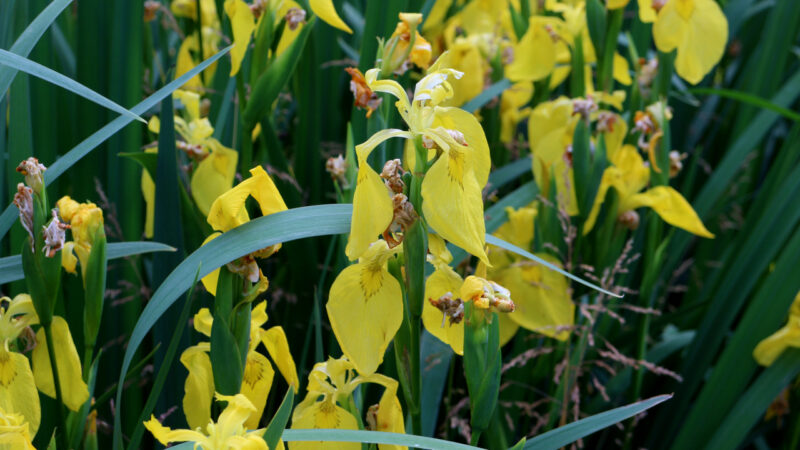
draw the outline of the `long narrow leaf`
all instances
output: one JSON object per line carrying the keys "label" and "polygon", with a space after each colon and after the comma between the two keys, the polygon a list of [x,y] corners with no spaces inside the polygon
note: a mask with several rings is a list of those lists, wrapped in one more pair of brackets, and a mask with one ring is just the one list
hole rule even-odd
{"label": "long narrow leaf", "polygon": [[673,395],[661,395],[655,397],[597,414],[539,435],[527,441],[524,449],[536,450],[559,449],[595,432],[631,417],[670,399]]}
{"label": "long narrow leaf", "polygon": [[[10,48],[10,52],[23,57],[27,57],[41,37],[59,15],[73,0],[54,0],[51,4],[46,7],[28,26]],[[16,74],[17,70],[8,66],[0,65],[0,100],[2,100]]]}
{"label": "long narrow leaf", "polygon": [[[50,184],[69,168],[117,132],[130,123],[133,119],[127,116],[120,116],[84,140],[52,164],[44,174],[45,184]],[[131,109],[134,114],[142,114],[149,110],[200,72],[220,58],[233,47],[229,46],[219,52],[180,77],[169,83]],[[16,219],[17,209],[13,204],[8,206],[0,217],[0,238],[3,237]]]}
{"label": "long narrow leaf", "polygon": [[473,112],[479,109],[511,86],[511,81],[507,79],[503,79],[491,85],[477,96],[466,103],[461,108],[468,112]]}
{"label": "long narrow leaf", "polygon": [[83,85],[53,70],[35,62],[6,50],[0,49],[0,65],[4,65],[29,74],[70,91],[85,98],[90,101],[107,108],[120,114],[140,121],[146,123],[139,115],[130,111]]}
{"label": "long narrow leaf", "polygon": [[477,448],[469,445],[451,442],[438,439],[406,434],[370,431],[330,429],[289,429],[284,431],[282,439],[288,442],[296,441],[307,442],[355,442],[407,446],[413,448],[423,448],[435,450],[456,450],[469,449],[473,450]]}
{"label": "long narrow leaf", "polygon": [[728,98],[752,105],[757,107],[775,112],[785,117],[794,121],[800,121],[800,114],[789,109],[773,103],[766,99],[748,93],[730,89],[714,88],[693,88],[688,91],[693,94],[710,95],[715,95]]}
{"label": "long narrow leaf", "polygon": [[[158,242],[138,241],[133,242],[109,243],[107,249],[107,256],[108,260],[152,252],[171,251],[176,250],[172,247]],[[0,284],[3,284],[18,280],[24,279],[21,257],[20,255],[16,255],[0,258]]]}

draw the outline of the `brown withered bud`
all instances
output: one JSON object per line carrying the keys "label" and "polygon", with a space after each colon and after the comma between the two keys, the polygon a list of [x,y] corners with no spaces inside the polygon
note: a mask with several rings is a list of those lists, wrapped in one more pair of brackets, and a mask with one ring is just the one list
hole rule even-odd
{"label": "brown withered bud", "polygon": [[62,249],[65,243],[66,234],[66,230],[71,227],[67,224],[60,222],[57,209],[52,209],[52,219],[47,225],[42,227],[43,229],[44,241],[45,245],[43,251],[46,257],[53,257],[56,253]]}
{"label": "brown withered bud", "polygon": [[268,0],[254,0],[250,6],[251,11],[253,15],[256,20],[261,16],[268,5]]}
{"label": "brown withered bud", "polygon": [[155,19],[156,13],[161,7],[161,3],[157,1],[149,0],[144,3],[144,12],[143,14],[144,22],[149,22]]}
{"label": "brown withered bud", "polygon": [[601,132],[613,132],[617,119],[616,115],[610,112],[606,111],[601,111],[597,117],[597,130]]}
{"label": "brown withered bud", "polygon": [[667,1],[668,0],[652,0],[651,7],[657,12],[659,12],[665,5]]}
{"label": "brown withered bud", "polygon": [[617,218],[620,224],[625,227],[632,231],[637,229],[639,225],[640,221],[639,214],[635,211],[631,210],[623,213]]}
{"label": "brown withered bud", "polygon": [[406,230],[417,220],[418,216],[413,206],[405,195],[400,193],[394,195],[392,199],[394,208],[392,227],[398,227],[403,230]]}
{"label": "brown withered bud", "polygon": [[203,98],[200,103],[200,110],[199,112],[201,117],[208,117],[208,116],[210,112],[211,103],[210,99],[206,98]]}
{"label": "brown withered bud", "polygon": [[368,409],[365,417],[366,425],[367,430],[378,431],[378,426],[377,428],[378,420],[378,416],[379,404],[372,404]]}
{"label": "brown withered bud", "polygon": [[587,97],[586,99],[580,99],[580,98],[573,100],[573,115],[580,115],[583,120],[589,120],[590,114],[598,109],[597,105],[591,97]]}
{"label": "brown withered bud", "polygon": [[347,184],[346,174],[347,164],[345,160],[340,154],[335,157],[330,157],[326,162],[326,171],[330,174],[332,179],[338,181],[341,186],[346,187],[348,183]]}
{"label": "brown withered bud", "polygon": [[396,194],[403,193],[405,185],[402,178],[403,173],[405,172],[402,167],[402,163],[400,159],[394,159],[386,162],[380,175],[387,187]]}
{"label": "brown withered bud", "polygon": [[286,23],[290,30],[296,30],[300,24],[306,24],[306,11],[300,8],[293,7],[288,10],[285,16]]}
{"label": "brown withered bud", "polygon": [[46,170],[46,168],[43,164],[39,163],[38,159],[34,157],[29,157],[21,162],[16,169],[16,171],[22,174],[25,178],[25,183],[32,188],[34,192],[38,194],[41,193],[44,186],[43,174]]}
{"label": "brown withered bud", "polygon": [[376,110],[380,105],[382,100],[369,88],[363,74],[358,68],[353,67],[349,67],[344,70],[351,76],[350,89],[354,96],[354,103],[356,107],[367,109],[366,117],[369,118],[375,109]]}
{"label": "brown withered bud", "polygon": [[688,155],[684,153],[682,154],[676,150],[672,150],[669,154],[670,166],[670,177],[674,177],[682,170],[683,166],[682,162]]}
{"label": "brown withered bud", "polygon": [[445,327],[445,321],[448,320],[450,325],[457,324],[463,320],[464,314],[464,308],[463,301],[459,298],[454,298],[452,293],[448,292],[437,299],[431,298],[428,299],[431,305],[443,312],[442,324],[441,327]]}
{"label": "brown withered bud", "polygon": [[258,282],[260,278],[260,270],[253,256],[247,255],[234,261],[226,264],[226,267],[232,272],[240,275],[251,282],[254,283]]}
{"label": "brown withered bud", "polygon": [[196,161],[201,161],[207,157],[208,153],[204,151],[202,145],[195,145],[182,141],[176,141],[176,147],[181,150],[185,152],[188,157]]}
{"label": "brown withered bud", "polygon": [[24,229],[27,231],[30,238],[31,251],[34,252],[34,242],[35,240],[33,230],[34,211],[33,198],[33,190],[22,183],[18,183],[17,187],[18,191],[14,196],[13,202],[19,211],[20,221]]}

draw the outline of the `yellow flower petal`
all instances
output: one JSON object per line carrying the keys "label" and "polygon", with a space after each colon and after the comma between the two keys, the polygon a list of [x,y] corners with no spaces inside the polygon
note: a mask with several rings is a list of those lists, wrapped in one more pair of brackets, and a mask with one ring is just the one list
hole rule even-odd
{"label": "yellow flower petal", "polygon": [[376,133],[363,143],[356,147],[359,167],[357,177],[357,183],[353,200],[353,213],[348,241],[345,252],[351,261],[360,257],[367,249],[372,242],[388,228],[392,221],[394,208],[391,198],[383,181],[375,170],[368,164],[367,159],[372,150],[384,141],[393,137],[410,137],[409,133],[401,130],[393,129],[386,129]]}
{"label": "yellow flower petal", "polygon": [[253,429],[257,428],[267,400],[268,395],[270,391],[274,376],[274,370],[266,357],[254,351],[250,351],[247,356],[242,380],[241,393],[250,400],[255,410],[248,418],[245,423],[246,429]]}
{"label": "yellow flower petal", "polygon": [[386,262],[392,253],[384,241],[379,240],[372,245],[359,262],[346,268],[338,275],[330,289],[329,299],[326,306],[331,325],[343,352],[361,374],[373,374],[383,360],[386,349],[402,323],[403,313],[402,291],[399,282],[386,270]]}
{"label": "yellow flower petal", "polygon": [[632,83],[632,79],[630,75],[630,70],[628,60],[618,53],[615,52],[613,62],[613,76],[615,80],[624,85],[629,85]]}
{"label": "yellow flower petal", "polygon": [[319,18],[332,26],[348,33],[353,34],[352,30],[339,16],[333,4],[333,0],[309,0],[309,5],[315,15],[321,17]]}
{"label": "yellow flower petal", "polygon": [[10,413],[16,413],[22,415],[30,428],[30,433],[34,435],[39,428],[41,417],[39,397],[28,359],[23,354],[6,351],[0,344],[0,410]]}
{"label": "yellow flower petal", "polygon": [[[206,290],[212,295],[216,296],[216,291],[219,274],[220,269],[218,268],[213,271],[201,279],[201,281]],[[218,232],[215,232],[208,236],[204,241],[202,245],[206,244],[222,234]],[[210,336],[210,327],[207,335]]]}
{"label": "yellow flower petal", "polygon": [[642,206],[647,206],[653,209],[665,222],[699,236],[707,238],[714,238],[714,235],[706,229],[701,220],[688,202],[681,194],[671,187],[667,186],[657,186],[643,193],[635,195],[631,200],[632,209]]}
{"label": "yellow flower petal", "polygon": [[238,152],[224,146],[215,139],[209,138],[206,142],[212,152],[200,162],[192,175],[190,184],[193,198],[201,212],[207,216],[214,201],[222,194],[231,189],[235,175],[238,158]]}
{"label": "yellow flower petal", "polygon": [[460,106],[480,94],[484,88],[484,75],[486,71],[486,62],[481,53],[477,45],[472,40],[460,40],[450,46],[446,54],[441,55],[437,62],[441,61],[441,67],[449,67],[464,73],[464,76],[451,82],[454,90],[453,97],[444,103],[451,106]]}
{"label": "yellow flower petal", "polygon": [[650,23],[655,22],[657,17],[657,13],[652,6],[653,0],[638,0],[638,4],[639,16],[640,20],[645,23]]}
{"label": "yellow flower petal", "polygon": [[75,274],[78,260],[74,253],[74,242],[69,241],[65,243],[63,248],[61,252],[62,261],[61,262],[62,266],[68,273]]}
{"label": "yellow flower petal", "polygon": [[616,9],[623,8],[628,4],[629,0],[607,0],[606,5],[608,9]]}
{"label": "yellow flower petal", "polygon": [[32,436],[35,435],[35,431],[31,432],[29,424],[23,415],[10,411],[6,411],[0,406],[0,449],[5,450],[36,450],[32,443]]}
{"label": "yellow flower petal", "polygon": [[463,321],[451,324],[449,319],[445,318],[443,312],[432,305],[427,299],[437,299],[449,292],[457,299],[462,282],[461,277],[446,264],[442,264],[426,279],[425,292],[425,301],[423,306],[422,319],[425,328],[434,336],[451,347],[456,354],[463,355],[464,335],[464,325]]}
{"label": "yellow flower petal", "polygon": [[538,213],[538,208],[534,206],[520,208],[516,210],[508,206],[505,211],[508,217],[508,221],[499,227],[494,234],[498,237],[523,249],[529,249],[534,237],[534,221]]}
{"label": "yellow flower petal", "polygon": [[204,442],[208,442],[208,439],[201,433],[197,431],[185,430],[180,429],[174,430],[164,426],[151,415],[151,419],[143,423],[145,427],[154,437],[154,438],[166,446],[170,443],[175,442],[195,442],[199,443]]}
{"label": "yellow flower petal", "polygon": [[[275,55],[278,56],[282,54],[295,40],[305,25],[305,23],[299,23],[293,31],[290,27],[284,27],[275,50]],[[276,21],[275,25],[277,25],[286,15],[289,10],[293,8],[302,9],[299,4],[291,0],[285,0],[279,5],[281,5],[275,17]]]}
{"label": "yellow flower petal", "polygon": [[536,16],[532,16],[529,21],[528,29],[514,48],[514,61],[505,67],[505,76],[512,81],[538,81],[548,76],[554,70],[556,59],[556,46],[545,27],[550,24],[551,20]]}
{"label": "yellow flower petal", "polygon": [[[509,314],[510,318],[525,328],[563,341],[567,339],[570,332],[566,330],[558,331],[558,327],[566,327],[574,325],[574,318],[575,306],[569,296],[567,279],[562,275],[531,261],[524,261],[494,275],[497,282],[508,289],[516,307],[515,311]],[[555,265],[561,267],[561,263],[553,256],[539,252],[538,256]]]}
{"label": "yellow flower petal", "polygon": [[248,4],[241,0],[226,0],[224,4],[224,8],[227,15],[230,18],[234,41],[234,47],[230,50],[231,58],[231,67],[230,76],[232,77],[237,74],[249,46],[251,36],[256,27],[254,16]]}
{"label": "yellow flower petal", "polygon": [[[141,191],[146,204],[144,233],[146,238],[151,239],[154,233],[155,192],[155,184],[147,170],[142,170],[141,183]],[[157,149],[154,148],[145,150],[146,153],[157,153]]]}
{"label": "yellow flower petal", "polygon": [[204,428],[211,420],[211,408],[214,392],[214,384],[212,368],[209,356],[210,344],[206,342],[188,348],[181,354],[180,361],[189,372],[184,385],[183,410],[188,424],[191,429]]}
{"label": "yellow flower petal", "polygon": [[757,345],[753,352],[753,356],[760,365],[769,366],[789,347],[800,347],[800,326],[789,327],[788,325],[763,340]]}
{"label": "yellow flower petal", "polygon": [[[390,392],[387,388],[387,392],[382,397],[379,404],[376,420],[376,431],[397,433],[404,434],[405,430],[402,407],[397,397],[396,392]],[[380,444],[377,446],[381,450],[394,450],[407,449],[407,447],[394,445]]]}
{"label": "yellow flower petal", "polygon": [[207,220],[214,229],[220,231],[227,231],[249,221],[249,216],[245,207],[245,203],[248,197],[252,196],[259,205],[263,216],[288,209],[271,178],[261,166],[257,166],[250,170],[252,176],[218,197],[211,206]]}
{"label": "yellow flower petal", "polygon": [[460,146],[460,148],[453,147],[439,158],[428,171],[423,181],[421,189],[423,200],[423,213],[430,226],[442,237],[488,263],[487,256],[484,249],[485,243],[485,228],[481,188],[473,170],[473,164],[466,147]]}
{"label": "yellow flower petal", "polygon": [[[72,411],[78,411],[89,397],[88,387],[82,378],[81,362],[76,349],[66,321],[58,316],[54,316],[51,326],[53,337],[54,350],[64,404]],[[41,392],[52,398],[56,397],[55,385],[51,368],[44,328],[36,333],[37,345],[33,351],[32,357],[34,378],[37,386]]]}
{"label": "yellow flower petal", "polygon": [[288,341],[282,326],[275,326],[261,333],[261,342],[262,342],[284,378],[290,386],[294,387],[296,392],[299,388],[299,381],[295,364],[290,351]]}
{"label": "yellow flower petal", "polygon": [[462,133],[466,142],[471,150],[472,167],[479,185],[482,188],[486,185],[491,167],[490,149],[482,127],[475,116],[459,108],[451,107],[434,107],[434,114],[433,127],[441,127],[451,130],[456,130]]}
{"label": "yellow flower petal", "polygon": [[[355,417],[329,399],[322,400],[324,401],[314,403],[309,407],[302,411],[302,415],[294,414],[292,422],[292,429],[341,429],[358,430],[358,425]],[[357,443],[353,443],[322,441],[310,442],[294,441],[289,443],[290,450],[357,450],[361,449],[361,444]]]}

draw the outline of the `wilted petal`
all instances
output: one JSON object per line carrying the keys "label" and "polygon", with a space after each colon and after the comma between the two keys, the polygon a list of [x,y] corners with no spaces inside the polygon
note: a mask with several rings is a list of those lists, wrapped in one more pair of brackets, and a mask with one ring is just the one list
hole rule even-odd
{"label": "wilted petal", "polygon": [[463,320],[457,323],[451,323],[449,318],[444,317],[444,313],[432,305],[428,299],[438,299],[448,293],[457,298],[462,282],[461,277],[448,265],[442,264],[426,279],[425,292],[425,298],[422,315],[422,320],[426,329],[434,336],[451,347],[456,354],[462,355],[464,342],[464,325]]}

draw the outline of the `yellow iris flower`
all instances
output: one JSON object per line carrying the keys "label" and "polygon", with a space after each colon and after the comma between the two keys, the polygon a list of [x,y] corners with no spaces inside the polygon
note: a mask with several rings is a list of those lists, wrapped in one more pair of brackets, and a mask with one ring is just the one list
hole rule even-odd
{"label": "yellow iris flower", "polygon": [[387,261],[398,252],[400,248],[390,249],[384,240],[377,240],[364,253],[358,262],[344,269],[337,277],[331,287],[326,307],[331,326],[343,352],[360,374],[368,375],[374,373],[382,362],[385,351],[402,323],[403,313],[402,290],[400,284],[387,270]]}
{"label": "yellow iris flower", "polygon": [[513,48],[513,61],[505,67],[505,76],[512,81],[537,81],[545,78],[553,72],[556,62],[556,43],[553,37],[554,30],[560,26],[561,20],[552,17],[530,16],[527,31]]}
{"label": "yellow iris flower", "polygon": [[[425,299],[438,299],[448,294],[457,296],[463,283],[461,276],[452,269],[449,264],[452,260],[452,256],[446,247],[444,241],[438,236],[429,234],[429,251],[428,260],[434,267],[434,272],[427,278],[425,288]],[[456,354],[463,355],[464,339],[464,320],[450,320],[443,311],[437,308],[429,301],[424,301],[422,316],[423,326],[434,336],[451,347]]]}
{"label": "yellow iris flower", "polygon": [[[220,415],[216,423],[210,421],[200,428],[192,430],[184,429],[173,430],[162,425],[152,415],[149,421],[144,422],[145,427],[151,432],[156,439],[164,445],[179,442],[195,442],[195,448],[201,447],[205,450],[269,450],[266,443],[262,438],[263,430],[247,431],[246,423],[256,412],[256,407],[243,395],[227,396],[215,393],[215,398],[219,401],[227,402],[227,405]],[[278,448],[284,448],[281,442]]]}
{"label": "yellow iris flower", "polygon": [[62,253],[62,265],[67,272],[76,274],[76,266],[79,259],[82,269],[82,275],[85,281],[85,272],[97,228],[103,227],[103,214],[101,209],[91,202],[79,203],[67,196],[65,196],[57,201],[57,206],[61,218],[70,225],[73,240],[65,243]]}
{"label": "yellow iris flower", "polygon": [[[212,204],[206,221],[217,231],[211,235],[205,240],[204,244],[215,238],[221,234],[247,222],[250,220],[246,207],[247,198],[252,196],[258,203],[262,216],[264,216],[288,209],[273,181],[261,166],[257,166],[250,170],[251,177],[219,196]],[[210,293],[215,294],[219,270],[217,269],[202,279],[202,283]],[[252,256],[266,258],[280,249],[281,244],[277,244],[257,252]]]}
{"label": "yellow iris flower", "polygon": [[[505,342],[513,336],[518,326],[563,341],[569,337],[570,332],[569,328],[574,324],[575,306],[571,299],[568,280],[564,276],[539,264],[502,249],[490,247],[489,257],[494,267],[488,269],[487,275],[508,289],[516,307],[515,311],[501,315],[501,343]],[[496,231],[496,236],[523,249],[530,249],[534,234],[534,221],[538,211],[536,204],[516,210],[510,208],[506,209],[509,220]],[[561,267],[561,261],[546,252],[535,254],[550,263]]]}
{"label": "yellow iris flower", "polygon": [[[381,374],[361,375],[354,373],[355,366],[345,357],[337,359],[329,358],[325,363],[316,363],[309,376],[306,397],[295,408],[292,418],[292,429],[328,428],[358,430],[358,421],[350,412],[339,405],[349,406],[349,398],[357,387],[364,383],[373,383],[385,387],[384,391],[378,404],[371,407],[367,415],[367,424],[375,431],[404,433],[405,429],[402,409],[397,394],[398,385],[397,381]],[[330,449],[358,450],[362,447],[360,443],[321,442],[290,442],[289,446],[291,450]],[[379,444],[380,450],[391,450],[405,448],[393,445]]]}
{"label": "yellow iris flower", "polygon": [[501,125],[500,140],[504,143],[509,143],[514,140],[518,124],[530,114],[530,108],[526,106],[532,97],[534,91],[533,82],[519,82],[504,91],[501,97],[500,109]]}
{"label": "yellow iris flower", "polygon": [[[0,303],[8,303],[7,308],[0,307],[0,375],[0,408],[23,415],[34,433],[38,429],[40,418],[40,408],[36,388],[49,397],[56,398],[56,393],[46,340],[43,327],[36,334],[36,344],[31,356],[33,370],[31,370],[26,357],[20,353],[11,351],[12,345],[19,335],[27,326],[38,324],[39,320],[34,308],[31,297],[26,294],[19,294],[12,301],[7,297],[0,298]],[[56,363],[58,368],[63,402],[70,409],[77,412],[89,397],[88,387],[82,378],[81,363],[66,321],[62,317],[54,316],[51,325]]]}
{"label": "yellow iris flower", "polygon": [[486,184],[490,168],[489,148],[482,128],[474,116],[458,108],[437,106],[452,97],[453,88],[448,81],[449,77],[461,78],[461,73],[452,69],[440,68],[439,60],[416,85],[414,96],[411,101],[402,87],[394,80],[378,80],[379,69],[370,69],[364,76],[371,91],[389,93],[398,99],[396,105],[409,130],[388,129],[380,131],[356,147],[359,167],[353,205],[353,217],[346,253],[351,260],[358,258],[376,238],[390,225],[393,215],[392,201],[378,174],[367,164],[367,158],[374,148],[386,140],[396,136],[410,139],[421,138],[442,151],[442,155],[431,166],[422,183],[423,213],[428,224],[442,237],[481,259],[486,260],[484,248],[485,236],[481,190]]}
{"label": "yellow iris flower", "polygon": [[[212,203],[223,193],[231,188],[235,176],[238,159],[238,152],[223,145],[216,139],[212,137],[214,129],[209,120],[200,116],[200,96],[194,92],[179,90],[172,95],[184,105],[186,118],[176,115],[174,121],[175,130],[182,139],[181,145],[192,158],[200,159],[193,171],[190,181],[191,194],[199,210],[205,215],[209,213]],[[142,171],[142,190],[146,203],[145,236],[152,239],[155,207],[155,184],[147,171]],[[160,121],[156,115],[149,122],[149,130],[157,134],[160,132]]]}
{"label": "yellow iris flower", "polygon": [[713,234],[708,231],[689,203],[681,194],[671,187],[667,186],[657,186],[641,192],[648,185],[650,178],[650,169],[644,162],[636,149],[630,145],[625,145],[609,158],[612,165],[605,170],[591,211],[584,225],[584,234],[588,233],[593,227],[607,192],[609,188],[614,188],[619,197],[618,215],[646,206],[652,208],[665,222],[699,236],[707,238],[714,238]]}
{"label": "yellow iris flower", "polygon": [[755,348],[753,352],[753,356],[760,365],[767,366],[771,365],[787,348],[791,347],[800,348],[800,293],[798,293],[791,306],[788,319],[786,325],[771,335],[760,342]]}
{"label": "yellow iris flower", "polygon": [[[8,411],[4,407],[0,405],[0,448],[5,449],[30,450],[36,450],[32,443],[32,436],[35,435],[36,430],[30,430],[30,425],[23,415]],[[36,401],[38,406],[38,398]]]}
{"label": "yellow iris flower", "polygon": [[[266,304],[264,300],[252,309],[251,316],[249,349],[246,360],[240,394],[244,395],[255,409],[245,422],[245,426],[249,429],[256,428],[263,412],[274,376],[274,370],[268,359],[256,350],[263,343],[284,378],[296,391],[299,386],[296,367],[290,352],[287,339],[281,326],[275,326],[265,330],[261,326],[269,320],[266,311]],[[202,342],[186,349],[182,354],[180,360],[189,372],[185,384],[185,394],[183,400],[183,407],[187,422],[192,429],[203,428],[211,419],[211,408],[214,392],[213,372],[209,355],[210,342]],[[194,317],[194,326],[197,331],[210,338],[213,318],[208,308],[202,308]]]}
{"label": "yellow iris flower", "polygon": [[[189,35],[184,39],[179,48],[177,56],[175,78],[179,77],[188,72],[203,61],[211,57],[219,51],[218,45],[219,41],[220,31],[219,27],[203,26],[201,31],[203,48],[203,56],[199,55],[200,51],[200,47],[197,33],[193,33]],[[196,91],[201,91],[204,87],[203,81],[207,86],[213,80],[217,65],[216,61],[205,69],[202,73],[195,76],[185,83],[181,88]]]}
{"label": "yellow iris flower", "polygon": [[574,131],[580,116],[573,114],[573,101],[565,97],[561,97],[555,100],[539,104],[532,111],[528,122],[529,138],[532,156],[532,168],[536,182],[543,195],[548,196],[552,177],[555,177],[558,203],[570,215],[578,214],[573,171],[568,161],[566,152],[573,139]]}
{"label": "yellow iris flower", "polygon": [[728,37],[728,24],[725,16],[715,0],[668,0],[657,12],[653,7],[652,0],[639,0],[639,13],[641,21],[653,24],[653,37],[657,48],[663,52],[670,52],[677,49],[675,64],[676,73],[691,84],[698,84],[720,60],[724,53]]}

